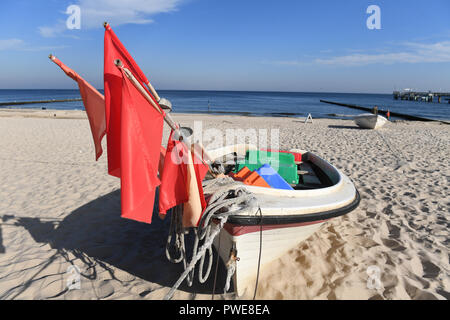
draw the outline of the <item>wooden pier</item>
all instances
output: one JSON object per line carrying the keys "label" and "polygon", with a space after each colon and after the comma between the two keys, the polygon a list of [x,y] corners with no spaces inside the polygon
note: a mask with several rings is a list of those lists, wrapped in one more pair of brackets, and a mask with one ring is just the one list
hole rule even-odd
{"label": "wooden pier", "polygon": [[403,91],[394,91],[393,94],[393,98],[397,100],[400,99],[400,100],[417,101],[433,102],[441,103],[442,100],[446,100],[449,104],[450,102],[450,93],[448,92],[420,92],[414,91],[407,90]]}

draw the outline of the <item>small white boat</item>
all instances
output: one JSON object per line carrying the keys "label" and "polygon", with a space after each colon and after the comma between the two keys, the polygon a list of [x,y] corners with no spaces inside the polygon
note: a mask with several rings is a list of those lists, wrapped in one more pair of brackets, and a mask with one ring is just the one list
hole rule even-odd
{"label": "small white boat", "polygon": [[371,129],[376,129],[380,128],[389,121],[386,118],[382,116],[369,113],[365,113],[354,117],[354,120],[357,125],[362,128]]}
{"label": "small white boat", "polygon": [[[296,162],[301,177],[298,185],[293,186],[294,190],[288,190],[251,186],[245,186],[256,197],[260,212],[256,213],[254,209],[243,210],[237,215],[230,216],[224,227],[214,241],[214,245],[225,264],[230,260],[230,251],[235,253],[239,259],[236,262],[236,271],[234,275],[234,289],[238,296],[242,296],[245,292],[252,293],[255,289],[258,267],[262,271],[271,262],[280,257],[316,232],[329,219],[343,215],[353,210],[358,206],[360,199],[359,194],[351,180],[331,164],[314,154],[303,150],[289,150],[302,154],[302,162]],[[234,156],[244,156],[247,150],[257,148],[250,145],[234,145],[207,152],[212,159],[219,159],[230,154]]]}

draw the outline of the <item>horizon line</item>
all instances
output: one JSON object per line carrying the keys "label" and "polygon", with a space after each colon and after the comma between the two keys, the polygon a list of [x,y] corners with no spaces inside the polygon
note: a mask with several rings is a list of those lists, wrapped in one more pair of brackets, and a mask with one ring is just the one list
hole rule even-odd
{"label": "horizon line", "polygon": [[[393,92],[399,90],[393,90],[390,92],[355,92],[333,91],[292,91],[270,90],[229,90],[207,89],[162,89],[162,88],[157,91],[186,91],[209,92],[246,92],[269,93],[314,93],[318,94],[323,93],[327,93],[350,94],[392,94]],[[14,88],[6,89],[0,88],[0,90],[70,90],[79,91],[79,88]],[[99,88],[95,88],[98,90],[105,90]],[[428,89],[423,92],[429,91]]]}

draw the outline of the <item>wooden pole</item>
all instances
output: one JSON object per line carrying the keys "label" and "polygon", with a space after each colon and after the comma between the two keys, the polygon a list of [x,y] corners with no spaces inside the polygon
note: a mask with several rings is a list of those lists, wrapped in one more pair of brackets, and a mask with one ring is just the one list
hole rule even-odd
{"label": "wooden pole", "polygon": [[[136,88],[152,106],[154,108],[161,114],[164,114],[164,119],[169,126],[174,132],[176,138],[186,144],[190,150],[192,146],[180,130],[180,126],[175,122],[169,114],[163,112],[157,104],[153,100],[138,80],[134,76],[131,71],[124,67],[120,59],[116,59],[114,62],[117,68],[121,69],[125,75],[132,83]],[[208,163],[213,161],[212,160],[203,146],[199,145],[199,150],[193,149],[198,158],[206,165],[208,165],[209,171],[214,175]],[[207,159],[204,159],[205,154]]]}
{"label": "wooden pole", "polygon": [[164,119],[171,129],[177,132],[178,135],[181,136],[181,133],[179,132],[179,128],[178,124],[176,124],[169,114],[163,112],[159,106],[157,105],[144,88],[129,70],[123,66],[123,63],[119,60],[121,59],[117,59],[113,62],[119,69],[123,70],[124,73],[127,77],[133,84],[136,88],[152,106],[155,110],[164,115]]}

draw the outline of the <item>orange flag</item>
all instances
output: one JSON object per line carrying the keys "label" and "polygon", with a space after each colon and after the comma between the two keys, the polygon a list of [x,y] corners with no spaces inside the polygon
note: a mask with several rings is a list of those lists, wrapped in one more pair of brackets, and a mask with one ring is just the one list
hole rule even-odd
{"label": "orange flag", "polygon": [[189,158],[187,165],[187,185],[189,198],[187,202],[183,204],[183,216],[182,221],[184,227],[198,226],[201,217],[206,207],[206,202],[203,193],[202,182],[208,170],[206,165],[199,163],[200,161],[197,157],[193,157],[192,152],[188,152]]}
{"label": "orange flag", "polygon": [[92,135],[95,147],[96,161],[101,156],[103,152],[101,144],[101,141],[106,132],[105,102],[104,96],[100,93],[86,81],[74,71],[62,63],[59,59],[52,55],[50,58],[56,64],[70,77],[77,82],[83,102],[89,121]]}

